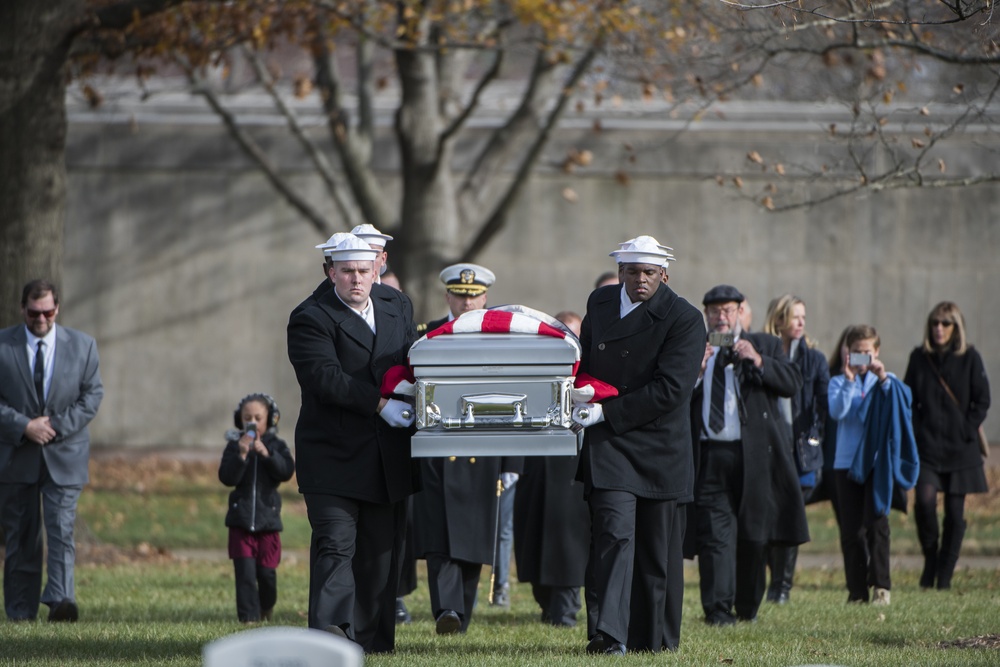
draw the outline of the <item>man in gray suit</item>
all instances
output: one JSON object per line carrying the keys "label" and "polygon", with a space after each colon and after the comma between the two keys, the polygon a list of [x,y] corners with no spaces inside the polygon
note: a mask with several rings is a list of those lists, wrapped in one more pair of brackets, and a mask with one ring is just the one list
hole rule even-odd
{"label": "man in gray suit", "polygon": [[[73,532],[78,498],[88,479],[89,439],[88,424],[96,414],[103,396],[96,343],[90,336],[55,324],[60,305],[56,286],[42,279],[25,284],[20,302],[24,323],[0,330],[0,522],[7,542],[3,585],[5,610],[9,620],[34,620],[41,601],[50,607],[48,621],[76,621],[78,617],[74,584],[75,545]],[[45,526],[48,548],[46,585],[40,596],[42,577],[41,521]]]}

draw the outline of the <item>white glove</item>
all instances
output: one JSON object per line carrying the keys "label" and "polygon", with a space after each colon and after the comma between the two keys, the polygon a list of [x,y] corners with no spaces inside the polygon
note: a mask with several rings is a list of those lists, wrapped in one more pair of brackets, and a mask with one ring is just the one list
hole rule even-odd
{"label": "white glove", "polygon": [[[406,402],[390,398],[378,415],[392,427],[403,428],[411,426],[415,419],[413,407]],[[404,417],[403,412],[407,412],[408,416]]]}
{"label": "white glove", "polygon": [[[572,420],[583,427],[588,427],[604,421],[603,408],[600,403],[575,404],[572,414]],[[585,411],[588,413],[585,417],[581,413]]]}
{"label": "white glove", "polygon": [[504,492],[505,491],[511,489],[516,483],[519,478],[519,474],[511,472],[501,472],[500,477]]}

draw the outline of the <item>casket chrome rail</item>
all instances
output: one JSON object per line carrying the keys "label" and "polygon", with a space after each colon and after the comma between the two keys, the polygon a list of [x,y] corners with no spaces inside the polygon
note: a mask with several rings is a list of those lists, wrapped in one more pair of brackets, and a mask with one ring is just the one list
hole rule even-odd
{"label": "casket chrome rail", "polygon": [[[571,412],[562,407],[572,404],[569,399],[572,383],[568,378],[552,384],[552,401],[542,416],[528,416],[528,394],[495,392],[474,394],[462,394],[461,399],[461,417],[442,417],[441,409],[434,401],[435,387],[447,383],[418,381],[417,429],[426,429],[440,426],[445,429],[495,428],[499,429],[546,428],[557,426],[568,428],[572,426]],[[516,385],[517,381],[512,379],[509,384]]]}

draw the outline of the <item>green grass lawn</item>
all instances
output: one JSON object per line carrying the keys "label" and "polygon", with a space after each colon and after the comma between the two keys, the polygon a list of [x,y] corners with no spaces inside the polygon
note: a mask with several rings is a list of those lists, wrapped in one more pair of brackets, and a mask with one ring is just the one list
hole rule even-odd
{"label": "green grass lawn", "polygon": [[[668,664],[701,665],[1000,665],[1000,648],[948,648],[946,643],[1000,633],[1000,570],[959,570],[950,592],[920,591],[914,570],[894,571],[892,606],[847,605],[842,571],[800,570],[790,604],[781,607],[765,604],[757,623],[710,629],[702,621],[695,567],[687,567],[681,650],[675,654],[631,655],[622,659],[586,656],[585,622],[570,631],[540,624],[529,586],[513,583],[511,610],[491,609],[485,602],[488,568],[484,568],[482,601],[467,635],[443,637],[435,636],[423,569],[418,590],[407,599],[415,622],[398,630],[396,655],[368,657],[366,664],[380,666],[484,665],[565,667],[609,660],[625,665]],[[19,623],[0,622],[0,667],[155,665],[200,666],[202,646],[211,640],[249,629],[236,621],[232,572],[228,561],[185,561],[170,557],[170,551],[185,548],[225,549],[226,531],[223,524],[227,491],[216,479],[216,463],[185,463],[157,458],[92,464],[92,482],[81,498],[79,515],[82,541],[93,548],[76,569],[81,618],[77,624]],[[279,570],[279,599],[273,624],[306,627],[308,564],[290,554]],[[1000,555],[1000,508],[996,493],[969,501],[968,553]],[[307,550],[309,531],[303,505],[293,484],[285,485],[285,550]],[[837,552],[837,530],[827,503],[808,509],[814,541],[804,549],[816,553]],[[916,552],[913,521],[893,513],[893,554]],[[997,469],[991,470],[991,488],[998,489]],[[119,552],[128,557],[110,559],[105,552]]]}
{"label": "green grass lawn", "polygon": [[[477,665],[566,667],[606,660],[625,665],[670,664],[701,665],[777,665],[828,664],[886,666],[909,665],[997,665],[1000,655],[997,649],[943,648],[942,643],[997,632],[1000,592],[997,572],[963,571],[956,575],[956,586],[951,592],[919,591],[914,572],[894,572],[893,603],[887,608],[847,604],[840,572],[800,571],[790,604],[784,606],[764,605],[757,623],[714,629],[702,624],[695,571],[688,569],[681,650],[675,654],[635,654],[623,659],[585,656],[585,625],[569,630],[541,625],[528,585],[514,584],[510,611],[491,608],[483,602],[466,636],[435,636],[425,584],[408,598],[415,623],[398,628],[396,655],[368,657],[367,665],[398,666]],[[23,667],[142,665],[199,666],[201,647],[208,641],[248,629],[235,620],[231,572],[228,562],[161,562],[110,566],[84,565],[78,568],[78,593],[82,618],[77,624],[0,623],[0,665]],[[273,624],[305,627],[307,572],[303,561],[279,567],[279,599]]]}

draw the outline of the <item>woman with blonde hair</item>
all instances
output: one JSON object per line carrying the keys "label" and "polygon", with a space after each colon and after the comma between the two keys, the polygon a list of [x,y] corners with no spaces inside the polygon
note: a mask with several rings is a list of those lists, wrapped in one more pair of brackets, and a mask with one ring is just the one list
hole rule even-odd
{"label": "woman with blonde hair", "polygon": [[[763,331],[781,338],[785,355],[799,368],[803,378],[802,388],[790,399],[781,399],[785,418],[790,423],[793,435],[794,456],[804,497],[817,483],[817,474],[823,464],[823,439],[827,410],[827,387],[830,376],[826,359],[805,331],[806,309],[804,300],[791,294],[786,294],[770,301]],[[793,581],[798,548],[794,546],[770,546],[768,554],[768,564],[771,570],[771,581],[767,594],[767,601],[783,604],[788,601]]]}
{"label": "woman with blonde hair", "polygon": [[[965,532],[964,508],[965,496],[971,493],[982,493],[988,490],[979,443],[978,431],[986,416],[990,403],[989,385],[981,355],[967,342],[964,318],[956,303],[945,301],[937,304],[930,312],[925,325],[922,345],[912,350],[904,381],[911,389],[913,398],[913,424],[920,462],[920,468],[915,497],[915,517],[918,537],[926,563],[920,581],[921,588],[949,589]],[[939,536],[936,504],[939,492],[944,494],[943,528]]]}

